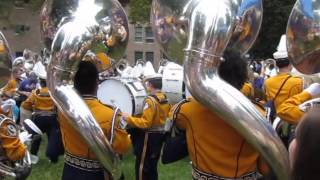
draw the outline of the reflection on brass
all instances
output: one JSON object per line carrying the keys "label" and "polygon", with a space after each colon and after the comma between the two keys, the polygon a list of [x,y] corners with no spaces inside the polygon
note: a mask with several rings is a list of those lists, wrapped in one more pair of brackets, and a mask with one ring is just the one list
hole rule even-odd
{"label": "reflection on brass", "polygon": [[320,1],[313,1],[309,0],[303,1],[298,0],[295,5],[293,9],[290,17],[288,22],[287,31],[287,43],[289,58],[297,70],[303,73],[307,74],[320,73]]}
{"label": "reflection on brass", "polygon": [[[73,88],[73,76],[78,68],[78,64],[83,60],[98,60],[95,55],[103,53],[109,58],[119,60],[124,54],[128,41],[129,36],[128,21],[125,12],[117,0],[47,0],[44,5],[41,12],[41,24],[43,41],[48,45],[51,50],[51,57],[48,69],[48,84],[50,91],[52,97],[59,108],[68,118],[75,129],[77,129],[88,144],[106,170],[111,173],[114,179],[118,179],[121,173],[119,166],[119,157],[113,150],[110,143],[109,143],[99,125],[82,99]],[[99,63],[95,63],[101,65],[103,62]],[[100,66],[98,68],[104,67]]]}
{"label": "reflection on brass", "polygon": [[270,166],[275,173],[278,179],[285,180],[289,180],[289,163],[287,150],[283,145],[277,134],[255,107],[244,95],[221,79],[218,74],[218,69],[224,53],[227,48],[231,48],[242,54],[246,53],[250,48],[254,42],[258,34],[262,20],[262,0],[157,0],[153,0],[152,9],[152,20],[153,30],[157,41],[169,58],[179,63],[184,62],[184,72],[185,82],[194,98],[215,112],[234,128],[250,143],[257,149]]}

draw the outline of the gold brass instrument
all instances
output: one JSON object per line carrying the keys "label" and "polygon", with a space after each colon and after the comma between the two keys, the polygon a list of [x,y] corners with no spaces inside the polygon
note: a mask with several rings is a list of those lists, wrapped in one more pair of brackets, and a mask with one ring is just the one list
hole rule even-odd
{"label": "gold brass instrument", "polygon": [[[12,177],[22,179],[26,179],[29,174],[30,174],[31,170],[31,161],[29,152],[27,151],[25,156],[22,160],[15,162],[11,162],[3,160],[0,161],[0,178],[3,176]],[[6,39],[4,35],[0,31],[0,84],[0,88],[4,87],[7,83],[11,77],[12,59],[10,48]],[[1,114],[0,115],[0,125],[6,121],[13,121],[12,118],[6,117],[5,115]],[[5,154],[1,154],[1,156],[5,156]]]}
{"label": "gold brass instrument", "polygon": [[113,150],[110,143],[106,138],[102,130],[82,98],[73,87],[73,76],[78,69],[78,65],[85,55],[89,50],[96,54],[101,53],[105,53],[112,59],[119,60],[123,55],[126,48],[129,36],[128,20],[125,12],[117,0],[74,0],[70,1],[62,0],[46,0],[41,12],[42,37],[48,44],[52,41],[50,62],[48,68],[48,86],[52,97],[60,111],[64,113],[72,126],[78,131],[94,153],[104,168],[116,179],[121,175],[119,165],[120,161],[118,156]]}
{"label": "gold brass instrument", "polygon": [[[254,42],[258,34],[262,20],[262,0],[163,0],[153,0],[152,9],[152,20],[153,28],[156,39],[164,51],[171,59],[180,61],[184,58],[184,71],[185,82],[192,95],[195,99],[208,107],[215,112],[234,128],[250,143],[256,148],[267,162],[279,180],[289,180],[289,164],[288,153],[277,134],[255,107],[243,94],[222,80],[218,74],[219,64],[223,59],[223,55],[227,47],[237,50],[242,54],[246,53],[250,48]],[[177,51],[185,53],[182,56]]]}

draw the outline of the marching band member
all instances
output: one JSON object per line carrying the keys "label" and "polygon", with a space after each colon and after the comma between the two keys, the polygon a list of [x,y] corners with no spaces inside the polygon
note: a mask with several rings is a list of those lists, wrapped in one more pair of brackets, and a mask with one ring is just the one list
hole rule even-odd
{"label": "marching band member", "polygon": [[131,136],[134,148],[134,153],[136,157],[135,168],[136,180],[157,180],[158,178],[157,165],[160,155],[165,136],[164,127],[165,121],[168,116],[170,106],[164,93],[161,92],[162,86],[162,79],[161,75],[156,74],[148,76],[144,79],[149,95],[145,100],[144,105],[144,110],[142,116],[139,118],[130,116],[127,114],[123,113],[123,118],[130,126],[136,128],[132,130]]}
{"label": "marching band member", "polygon": [[[63,114],[59,112],[58,117],[62,134],[62,138],[65,150],[65,162],[63,171],[62,180],[88,180],[86,179],[102,180],[110,178],[107,172],[105,172],[91,149],[81,137],[81,135],[71,125]],[[110,137],[111,133],[113,111],[112,107],[102,104],[96,97],[98,85],[98,71],[96,67],[93,63],[86,61],[81,61],[79,67],[79,68],[74,78],[74,87],[84,99],[90,110],[107,137]],[[112,147],[116,153],[123,154],[130,148],[131,141],[126,131],[119,127],[120,115],[116,121],[115,130],[115,135]],[[85,162],[80,164],[79,162]]]}
{"label": "marching band member", "polygon": [[[261,160],[258,152],[234,129],[216,114],[209,109],[192,98],[188,100],[190,101],[183,104],[177,109],[173,108],[170,112],[170,119],[175,120],[177,127],[183,130],[186,130],[186,136],[189,154],[192,161],[193,169],[192,175],[194,180],[207,179],[226,179],[230,180],[237,179],[256,179],[259,177],[259,173],[268,171],[265,165]],[[225,54],[225,61],[221,63],[219,70],[220,77],[238,89],[241,89],[247,77],[246,64],[245,60],[238,55],[231,52]]]}
{"label": "marching band member", "polygon": [[[24,101],[21,106],[21,112],[30,111],[32,112],[32,121],[38,126],[41,131],[46,133],[48,137],[48,143],[46,151],[46,155],[50,160],[51,162],[56,163],[58,160],[59,155],[63,154],[62,142],[58,122],[56,116],[55,108],[54,103],[50,96],[46,81],[46,73],[45,68],[43,65],[42,68],[35,71],[35,72],[39,78],[41,88],[34,90],[27,100]],[[41,142],[41,137],[35,138],[34,138],[32,143],[30,152],[32,156],[33,163],[37,163],[38,159],[37,155]]]}
{"label": "marching band member", "polygon": [[277,112],[281,103],[285,101],[287,99],[303,91],[303,81],[302,79],[298,77],[294,77],[290,75],[291,69],[292,71],[292,66],[288,58],[288,55],[286,47],[286,37],[284,34],[281,38],[278,49],[278,51],[273,54],[274,57],[276,61],[276,64],[279,69],[279,74],[266,80],[265,81],[264,88],[267,100],[267,101],[274,100],[274,104],[276,111]]}
{"label": "marching band member", "polygon": [[7,96],[11,97],[15,94],[18,89],[19,85],[21,81],[21,76],[23,73],[23,69],[19,67],[15,67],[14,69],[13,67],[12,78],[2,90],[2,93]]}
{"label": "marching band member", "polygon": [[4,116],[3,114],[0,114],[0,139],[1,143],[0,154],[1,160],[3,160],[7,159],[13,162],[16,161],[23,159],[26,153],[26,147],[23,143],[29,140],[29,135],[24,133],[19,135],[19,131],[17,126],[13,120]]}

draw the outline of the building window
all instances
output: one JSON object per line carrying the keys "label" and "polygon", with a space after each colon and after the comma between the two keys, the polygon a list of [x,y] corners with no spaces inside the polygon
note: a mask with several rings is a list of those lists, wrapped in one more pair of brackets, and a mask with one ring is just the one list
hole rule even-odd
{"label": "building window", "polygon": [[152,28],[150,27],[146,27],[145,30],[145,42],[148,43],[153,43],[154,42],[154,38]]}
{"label": "building window", "polygon": [[137,62],[139,60],[143,60],[143,52],[139,51],[135,51],[134,53],[135,57],[135,62]]}
{"label": "building window", "polygon": [[143,27],[139,25],[136,25],[135,28],[135,41],[138,42],[143,42]]}
{"label": "building window", "polygon": [[146,61],[150,61],[152,64],[154,61],[154,52],[146,52],[145,57],[146,57]]}

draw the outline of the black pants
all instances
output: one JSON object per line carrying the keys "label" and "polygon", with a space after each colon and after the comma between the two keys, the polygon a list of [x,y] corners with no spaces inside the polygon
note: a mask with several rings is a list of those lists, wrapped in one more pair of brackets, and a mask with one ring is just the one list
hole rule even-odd
{"label": "black pants", "polygon": [[104,180],[104,174],[103,170],[99,171],[87,171],[76,168],[65,163],[64,166],[62,177],[61,179],[64,180]]}
{"label": "black pants", "polygon": [[[39,128],[42,132],[47,134],[48,140],[48,144],[46,150],[46,155],[52,162],[56,162],[58,161],[58,157],[64,153],[64,150],[62,142],[61,134],[56,116],[34,116],[33,121]],[[37,155],[41,142],[41,137],[37,137],[39,138],[33,138],[30,153],[34,155]]]}
{"label": "black pants", "polygon": [[135,168],[136,180],[157,180],[158,178],[157,166],[160,156],[162,146],[165,138],[164,133],[154,132],[147,132],[137,129],[131,129],[130,132],[134,149],[134,153],[136,157]]}

